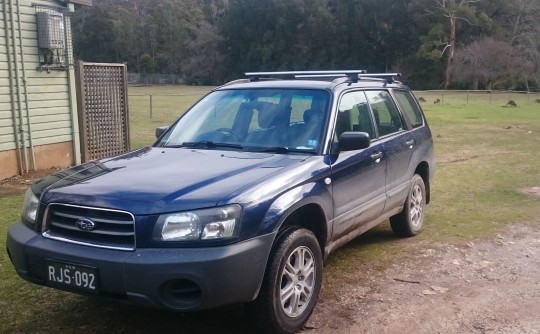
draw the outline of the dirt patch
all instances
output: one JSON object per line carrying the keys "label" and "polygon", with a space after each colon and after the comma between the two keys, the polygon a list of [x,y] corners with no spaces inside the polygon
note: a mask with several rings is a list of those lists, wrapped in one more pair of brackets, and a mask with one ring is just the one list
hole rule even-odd
{"label": "dirt patch", "polygon": [[530,196],[536,197],[540,198],[540,187],[538,187],[534,186],[536,187],[531,187],[519,189],[521,190],[519,191]]}
{"label": "dirt patch", "polygon": [[490,240],[483,240],[460,247],[438,243],[428,248],[420,247],[417,255],[400,263],[394,263],[383,272],[373,275],[358,272],[358,277],[351,277],[347,284],[331,291],[323,290],[322,297],[304,332],[309,333],[491,333],[540,333],[540,303],[540,236],[539,219],[529,224],[517,224],[509,226],[506,232]]}
{"label": "dirt patch", "polygon": [[51,174],[60,170],[60,168],[52,168],[50,169],[46,169],[34,171],[30,171],[29,173],[22,175],[18,175],[8,178],[0,180],[0,196],[4,196],[13,195],[24,193],[29,186],[37,180],[43,177]]}
{"label": "dirt patch", "polygon": [[502,127],[505,130],[511,130],[525,132],[528,134],[530,134],[534,132],[527,127],[528,126],[518,125],[506,125]]}

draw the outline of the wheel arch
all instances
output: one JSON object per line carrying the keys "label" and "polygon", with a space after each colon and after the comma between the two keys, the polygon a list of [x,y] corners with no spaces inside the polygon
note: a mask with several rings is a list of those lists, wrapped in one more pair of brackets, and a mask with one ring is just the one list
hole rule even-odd
{"label": "wheel arch", "polygon": [[316,237],[320,247],[322,254],[326,254],[324,252],[328,239],[329,234],[326,217],[321,206],[315,203],[310,203],[299,207],[290,212],[279,227],[279,233],[291,227],[300,227],[311,231]]}
{"label": "wheel arch", "polygon": [[321,252],[325,255],[324,251],[331,234],[331,224],[327,223],[332,220],[333,208],[333,203],[330,190],[322,183],[315,182],[302,185],[291,190],[276,198],[268,210],[263,220],[259,233],[266,233],[277,232],[274,242],[283,231],[290,227],[297,226],[311,231],[315,236],[320,246]]}
{"label": "wheel arch", "polygon": [[430,173],[429,166],[427,162],[424,161],[419,164],[415,170],[414,174],[418,174],[423,180],[425,185],[426,195],[426,204],[429,204],[430,200],[430,193],[431,195],[430,188]]}

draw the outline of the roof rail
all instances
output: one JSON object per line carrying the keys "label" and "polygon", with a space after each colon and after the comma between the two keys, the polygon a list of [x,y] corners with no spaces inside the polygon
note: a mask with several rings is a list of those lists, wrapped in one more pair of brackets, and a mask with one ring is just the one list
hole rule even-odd
{"label": "roof rail", "polygon": [[244,74],[249,77],[250,81],[258,81],[262,77],[275,76],[283,76],[295,78],[302,78],[331,77],[336,77],[347,76],[352,79],[357,78],[358,75],[367,73],[367,70],[331,70],[327,71],[288,71],[266,72],[248,72]]}
{"label": "roof rail", "polygon": [[284,76],[286,77],[302,79],[303,78],[337,78],[346,76],[350,81],[355,82],[364,78],[378,78],[384,80],[388,83],[394,82],[394,77],[401,77],[401,73],[370,73],[368,74],[366,70],[331,70],[327,71],[287,71],[265,72],[246,72],[245,74],[249,79],[251,81],[258,81],[263,78]]}

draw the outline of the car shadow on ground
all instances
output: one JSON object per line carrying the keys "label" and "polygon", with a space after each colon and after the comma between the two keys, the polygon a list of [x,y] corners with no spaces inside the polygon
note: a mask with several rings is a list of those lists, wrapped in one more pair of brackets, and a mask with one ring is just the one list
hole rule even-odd
{"label": "car shadow on ground", "polygon": [[245,334],[258,333],[257,328],[246,319],[243,305],[233,305],[210,310],[194,312],[176,312],[164,310],[132,306],[111,302],[106,300],[82,297],[77,297],[83,301],[88,307],[82,312],[90,312],[92,319],[101,319],[96,321],[89,321],[85,324],[81,324],[78,320],[80,327],[92,328],[91,333],[158,333],[162,334],[171,333],[219,333],[230,334],[234,333]]}

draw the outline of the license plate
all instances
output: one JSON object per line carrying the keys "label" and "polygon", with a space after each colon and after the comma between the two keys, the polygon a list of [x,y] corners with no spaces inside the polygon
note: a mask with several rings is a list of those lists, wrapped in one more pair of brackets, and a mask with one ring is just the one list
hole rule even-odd
{"label": "license plate", "polygon": [[97,274],[97,269],[92,267],[71,264],[49,260],[46,264],[47,268],[47,282],[52,285],[56,285],[73,288],[90,292],[97,293],[97,283],[98,279]]}

